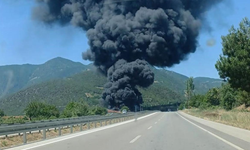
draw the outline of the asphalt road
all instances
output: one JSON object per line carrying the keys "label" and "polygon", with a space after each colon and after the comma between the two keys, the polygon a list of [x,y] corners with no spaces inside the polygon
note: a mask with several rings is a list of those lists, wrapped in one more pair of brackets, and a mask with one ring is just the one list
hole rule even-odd
{"label": "asphalt road", "polygon": [[191,121],[175,112],[160,112],[136,121],[130,121],[87,131],[72,135],[50,140],[48,140],[34,144],[30,144],[20,147],[14,148],[15,150],[19,149],[26,150],[30,149],[39,150],[102,150],[233,150],[237,149],[244,150],[250,150],[250,143],[237,139],[232,141],[228,141],[225,139],[236,138],[229,135],[223,135],[223,138],[216,134],[217,131],[205,126],[199,126],[199,124]]}

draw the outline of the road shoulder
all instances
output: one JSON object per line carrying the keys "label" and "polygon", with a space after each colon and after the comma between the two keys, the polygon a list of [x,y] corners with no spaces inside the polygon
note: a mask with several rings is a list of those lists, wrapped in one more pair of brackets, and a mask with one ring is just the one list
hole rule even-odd
{"label": "road shoulder", "polygon": [[209,127],[224,133],[232,136],[245,141],[249,143],[250,143],[250,131],[248,130],[243,129],[227,125],[211,121],[203,119],[193,116],[190,115],[180,111],[178,111],[179,114],[193,121],[195,121],[201,124]]}

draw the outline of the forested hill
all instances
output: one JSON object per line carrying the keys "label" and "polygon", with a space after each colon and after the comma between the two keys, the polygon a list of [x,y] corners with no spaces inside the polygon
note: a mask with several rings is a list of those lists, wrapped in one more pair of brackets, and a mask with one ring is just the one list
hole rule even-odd
{"label": "forested hill", "polygon": [[[154,69],[155,77],[156,75],[155,82],[157,83],[161,83],[165,85],[167,85],[168,88],[174,91],[183,96],[184,96],[184,92],[186,87],[186,81],[187,81],[189,77],[183,75],[172,71],[170,71],[163,69]],[[194,81],[195,88],[194,92],[197,94],[204,94],[210,89],[216,87],[220,87],[223,81],[219,79],[210,78],[204,77],[198,77],[193,79]]]}
{"label": "forested hill", "polygon": [[[90,105],[95,105],[99,103],[98,99],[99,100],[103,90],[103,86],[106,82],[106,78],[101,74],[95,71],[89,70],[90,71],[85,71],[74,76],[63,79],[54,80],[34,85],[29,87],[3,99],[0,102],[0,109],[2,109],[8,114],[16,115],[21,114],[23,109],[27,106],[28,103],[35,100],[38,101],[43,101],[51,104],[55,104],[57,107],[62,108],[70,101],[78,101],[82,100],[86,101]],[[148,105],[152,106],[156,105],[167,104],[170,102],[183,101],[183,97],[168,88],[167,84],[163,81],[164,82],[155,82],[150,88],[144,89],[139,88],[142,93],[145,103],[144,105]]]}
{"label": "forested hill", "polygon": [[14,65],[0,66],[0,98],[6,96],[6,95],[14,93],[22,89],[31,85],[32,85],[53,79],[58,79],[68,77],[75,74],[79,73],[87,69],[92,66],[87,66],[80,63],[71,61],[63,58],[58,57],[48,61],[46,63],[39,65],[33,65],[29,64],[21,65]]}
{"label": "forested hill", "polygon": [[[76,101],[83,100],[92,105],[98,104],[106,79],[103,75],[97,72],[93,65],[83,65],[80,63],[73,62],[69,60],[61,58],[55,58],[42,65],[31,65],[9,66],[0,67],[1,68],[5,68],[7,67],[12,68],[11,86],[9,93],[16,92],[0,99],[0,109],[2,109],[8,114],[17,115],[22,114],[23,110],[30,101],[44,101],[55,105],[60,108],[62,108],[70,101]],[[144,105],[150,106],[166,104],[170,102],[183,101],[184,99],[185,82],[187,81],[188,77],[168,70],[152,68],[155,74],[155,80],[153,85],[147,89],[140,89],[143,95],[144,101]],[[217,79],[203,78],[195,78],[194,80],[196,93],[204,93],[213,87],[217,87],[221,85],[221,81]],[[1,88],[6,87],[6,83],[9,83],[8,79],[1,79],[1,82],[5,80],[5,87],[3,83]],[[0,74],[6,74],[1,70]],[[9,69],[5,69],[5,71]],[[19,86],[12,86],[17,85]]]}

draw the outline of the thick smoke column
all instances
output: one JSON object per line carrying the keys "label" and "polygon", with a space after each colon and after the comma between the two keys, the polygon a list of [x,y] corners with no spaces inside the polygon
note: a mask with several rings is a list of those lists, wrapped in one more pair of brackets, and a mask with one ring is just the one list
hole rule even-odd
{"label": "thick smoke column", "polygon": [[140,93],[135,87],[136,86],[147,87],[151,85],[153,83],[154,79],[154,75],[147,64],[147,62],[143,60],[138,60],[130,62],[125,61],[127,60],[120,59],[109,69],[107,74],[108,80],[109,81],[105,86],[105,91],[103,94],[103,99],[107,101],[108,102],[110,106],[114,106],[119,107],[123,105],[129,106],[132,111],[134,105],[138,105],[142,103],[142,97]]}
{"label": "thick smoke column", "polygon": [[90,49],[83,54],[83,58],[93,61],[96,66],[108,77],[108,82],[105,86],[105,90],[103,94],[103,99],[108,103],[110,107],[119,107],[125,104],[131,108],[135,105],[142,103],[142,98],[140,93],[135,86],[148,87],[154,82],[154,74],[151,72],[148,64],[160,67],[169,67],[174,64],[178,64],[182,60],[190,53],[195,52],[197,44],[197,38],[204,18],[204,14],[208,9],[223,0],[128,0],[124,1],[120,0],[37,0],[39,5],[34,10],[33,17],[48,23],[59,23],[63,25],[70,24],[80,27],[87,32],[87,36],[89,40]]}

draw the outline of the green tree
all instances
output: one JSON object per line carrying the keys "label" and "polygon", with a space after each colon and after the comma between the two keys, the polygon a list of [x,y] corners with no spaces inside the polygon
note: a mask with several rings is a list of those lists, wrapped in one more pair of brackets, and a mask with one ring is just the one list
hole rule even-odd
{"label": "green tree", "polygon": [[190,100],[189,105],[189,107],[193,107],[198,108],[205,109],[212,106],[219,106],[220,102],[220,99],[219,88],[214,88],[210,89],[205,95],[193,95]]}
{"label": "green tree", "polygon": [[46,104],[44,110],[42,117],[43,116],[47,118],[58,118],[60,114],[60,112],[59,111],[55,105],[50,105]]}
{"label": "green tree", "polygon": [[220,104],[224,109],[229,110],[231,110],[234,106],[235,108],[235,104],[237,100],[236,99],[237,95],[235,94],[237,94],[235,90],[229,85],[231,84],[223,84],[220,90]]}
{"label": "green tree", "polygon": [[59,110],[55,107],[57,106],[46,104],[46,103],[34,101],[34,102],[29,103],[27,107],[26,107],[24,111],[27,117],[28,116],[30,119],[31,120],[35,118],[38,118],[43,119],[43,118],[47,119],[53,116],[55,117],[59,117]]}
{"label": "green tree", "polygon": [[201,104],[204,103],[205,95],[201,95],[197,94],[199,95],[193,95],[191,99],[190,98],[189,107],[193,107],[197,108],[201,106],[199,105],[203,105]]}
{"label": "green tree", "polygon": [[82,102],[69,102],[66,106],[62,114],[63,116],[68,117],[75,117],[84,116],[88,115],[89,111],[89,107],[86,103]]}
{"label": "green tree", "polygon": [[193,77],[191,77],[187,80],[186,85],[185,96],[187,99],[187,107],[189,107],[189,101],[191,98],[192,97],[194,88]]}
{"label": "green tree", "polygon": [[4,111],[0,109],[0,117],[6,116],[5,115]]}
{"label": "green tree", "polygon": [[[27,107],[26,107],[24,111],[26,115],[27,116],[28,116],[31,121],[34,117],[38,117],[39,116],[40,108],[42,106],[38,105],[41,103],[37,102],[33,102],[29,103]],[[41,105],[43,105],[42,103]]]}
{"label": "green tree", "polygon": [[185,105],[183,102],[179,105],[178,110],[183,110],[184,109],[184,105]]}
{"label": "green tree", "polygon": [[249,93],[250,91],[250,56],[250,23],[248,19],[244,18],[240,24],[238,30],[233,27],[229,30],[229,34],[225,36],[222,36],[223,54],[217,62],[215,66],[219,73],[220,77],[229,82],[232,87],[238,89],[244,90]]}
{"label": "green tree", "polygon": [[237,90],[236,93],[236,97],[237,101],[236,102],[236,106],[241,106],[239,105],[245,104],[246,107],[249,107],[250,105],[250,93],[242,90]]}
{"label": "green tree", "polygon": [[106,115],[107,113],[107,109],[103,107],[97,106],[96,106],[92,107],[93,108],[89,111],[92,112],[89,114],[96,115]]}
{"label": "green tree", "polygon": [[206,93],[205,98],[205,102],[208,103],[209,106],[216,106],[220,105],[220,101],[219,90],[218,88],[213,88],[211,89]]}

